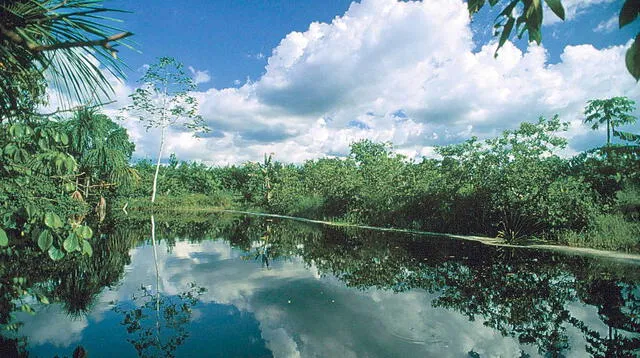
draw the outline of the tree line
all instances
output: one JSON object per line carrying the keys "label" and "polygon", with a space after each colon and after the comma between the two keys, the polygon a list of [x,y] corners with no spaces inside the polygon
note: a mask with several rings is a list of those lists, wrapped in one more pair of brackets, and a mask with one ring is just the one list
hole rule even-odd
{"label": "tree line", "polygon": [[[640,227],[640,147],[632,142],[604,145],[568,158],[559,155],[568,142],[561,135],[568,127],[557,117],[549,119],[541,118],[535,123],[524,122],[517,129],[504,131],[500,136],[483,140],[474,137],[462,143],[436,147],[437,158],[411,159],[394,152],[392,144],[363,140],[353,143],[346,158],[320,158],[297,165],[283,163],[266,154],[263,161],[220,167],[209,167],[200,163],[180,161],[172,154],[167,165],[160,167],[158,185],[159,200],[155,209],[170,208],[235,207],[310,218],[417,230],[497,237],[510,241],[533,238],[582,246],[631,251],[639,249]],[[155,168],[150,161],[144,160],[132,165],[141,178],[141,185],[129,189],[126,198],[141,198],[132,202],[134,207],[145,207]],[[619,119],[601,113],[600,117],[593,115],[586,122],[619,123]],[[626,98],[615,98],[610,101],[634,104]],[[617,131],[612,135],[625,139],[621,134]],[[629,122],[631,117],[624,115],[624,120]],[[596,101],[587,105],[588,111]]]}

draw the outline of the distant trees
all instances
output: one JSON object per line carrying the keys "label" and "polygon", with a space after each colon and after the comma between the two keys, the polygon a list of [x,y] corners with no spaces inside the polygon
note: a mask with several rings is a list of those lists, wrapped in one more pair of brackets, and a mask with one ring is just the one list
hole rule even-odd
{"label": "distant trees", "polygon": [[611,135],[627,141],[640,141],[640,136],[632,133],[616,130],[617,127],[627,124],[631,124],[635,123],[636,119],[632,114],[635,109],[635,102],[626,97],[614,97],[607,99],[598,99],[588,101],[584,113],[586,117],[583,121],[588,124],[592,124],[592,129],[597,130],[601,125],[606,124],[607,140],[606,144],[608,147],[611,143]]}

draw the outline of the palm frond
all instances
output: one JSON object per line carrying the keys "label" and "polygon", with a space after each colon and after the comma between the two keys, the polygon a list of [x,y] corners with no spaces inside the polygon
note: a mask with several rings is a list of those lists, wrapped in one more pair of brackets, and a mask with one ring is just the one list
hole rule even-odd
{"label": "palm frond", "polygon": [[118,44],[131,47],[121,40],[131,35],[110,25],[115,20],[102,14],[118,13],[122,11],[102,7],[100,0],[26,0],[8,1],[0,1],[0,67],[3,71],[0,80],[0,121],[10,117],[21,110],[32,110],[43,101],[43,85],[48,82],[60,95],[60,101],[65,107],[76,102],[84,103],[97,102],[111,96],[113,92],[111,85],[101,66],[114,77],[124,78],[123,63],[116,57]]}

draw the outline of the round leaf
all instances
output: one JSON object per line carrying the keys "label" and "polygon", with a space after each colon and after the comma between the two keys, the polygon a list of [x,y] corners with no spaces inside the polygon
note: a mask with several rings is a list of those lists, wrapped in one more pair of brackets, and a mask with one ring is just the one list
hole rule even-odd
{"label": "round leaf", "polygon": [[45,230],[40,233],[40,234],[38,238],[38,245],[43,252],[49,249],[53,243],[53,238],[49,230]]}
{"label": "round leaf", "polygon": [[77,235],[84,239],[88,239],[92,237],[93,233],[91,228],[85,225],[81,226],[79,226],[76,230]]}
{"label": "round leaf", "polygon": [[55,261],[57,261],[63,258],[64,258],[65,254],[60,250],[54,246],[51,246],[48,251],[48,253],[51,259]]}
{"label": "round leaf", "polygon": [[45,225],[49,227],[54,229],[63,227],[63,223],[60,217],[56,214],[52,212],[47,212],[45,215],[45,220],[44,218]]}
{"label": "round leaf", "polygon": [[3,247],[8,245],[8,238],[6,232],[2,229],[0,227],[0,246],[4,246]]}
{"label": "round leaf", "polygon": [[93,252],[91,244],[87,241],[86,240],[82,240],[82,253],[88,255],[88,256],[92,256]]}
{"label": "round leaf", "polygon": [[63,245],[64,250],[68,252],[72,252],[80,249],[78,237],[74,234],[72,233],[64,240]]}

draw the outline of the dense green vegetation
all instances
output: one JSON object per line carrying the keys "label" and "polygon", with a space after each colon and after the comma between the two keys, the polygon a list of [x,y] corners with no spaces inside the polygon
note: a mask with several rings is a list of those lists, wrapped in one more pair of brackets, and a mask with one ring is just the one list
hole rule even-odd
{"label": "dense green vegetation", "polygon": [[[567,126],[556,117],[549,120],[542,118],[535,123],[522,123],[518,129],[504,131],[501,136],[481,141],[474,137],[462,143],[436,148],[439,159],[425,158],[418,162],[394,153],[391,143],[377,143],[367,140],[353,143],[348,157],[311,160],[300,165],[284,164],[265,156],[264,162],[249,162],[239,166],[207,167],[201,164],[180,162],[173,155],[168,165],[161,167],[158,191],[164,203],[161,207],[196,208],[206,206],[226,207],[232,204],[254,210],[318,219],[344,221],[352,223],[449,233],[497,236],[509,241],[538,237],[553,242],[615,250],[639,251],[640,225],[638,219],[640,207],[640,147],[635,144],[609,144],[569,158],[559,156],[568,143],[560,136]],[[134,166],[144,180],[131,197],[149,198],[153,168],[150,162],[142,161]]]}
{"label": "dense green vegetation", "polygon": [[[561,133],[567,128],[557,117],[521,123],[519,127],[483,141],[476,138],[436,149],[437,157],[412,160],[394,152],[392,143],[354,142],[345,158],[320,158],[296,165],[279,162],[267,154],[262,161],[223,167],[180,161],[173,155],[161,166],[166,127],[180,123],[194,132],[206,130],[193,97],[194,84],[179,62],[165,56],[145,74],[128,110],[162,133],[157,161],[131,161],[135,148],[123,126],[100,112],[100,102],[112,93],[99,63],[118,76],[121,72],[114,45],[132,34],[113,29],[101,15],[117,10],[100,7],[96,0],[0,1],[3,26],[0,41],[0,221],[0,325],[13,330],[11,311],[33,312],[32,302],[61,301],[73,315],[85,311],[102,288],[116,284],[129,260],[127,251],[146,236],[148,226],[133,234],[109,223],[107,213],[139,211],[144,213],[233,207],[317,219],[428,231],[500,237],[511,242],[535,238],[551,242],[613,250],[640,252],[640,136],[619,128],[634,121],[635,102],[623,97],[588,101],[584,120],[594,128],[607,125],[607,144],[569,158],[561,155],[567,144]],[[382,287],[398,291],[414,288],[445,291],[436,304],[457,309],[471,317],[482,316],[499,331],[539,345],[541,352],[552,352],[564,341],[558,321],[574,325],[594,341],[594,352],[605,354],[616,348],[576,319],[558,315],[559,301],[586,300],[584,293],[602,286],[610,287],[620,306],[630,300],[620,286],[606,280],[593,280],[585,287],[565,291],[549,284],[565,277],[550,265],[540,276],[527,266],[511,277],[508,265],[494,257],[472,264],[418,265],[409,251],[395,251],[379,275],[365,258],[390,252],[387,242],[336,235],[325,236],[262,224],[259,228],[225,220],[217,226],[189,222],[179,229],[199,240],[224,231],[235,245],[250,251],[266,265],[286,252],[294,252],[304,237],[304,259],[355,287]],[[515,27],[539,43],[540,2],[523,2],[536,8],[516,18],[505,12],[500,46]],[[638,331],[637,324],[598,297],[592,298],[613,326]],[[36,110],[47,102],[47,86],[61,93],[61,103],[79,102],[84,105],[44,114]],[[635,42],[628,53],[627,68],[637,78]],[[626,1],[621,13],[621,26],[637,18],[637,11],[629,14]],[[538,290],[552,291],[551,306],[542,305]],[[497,315],[490,309],[508,307],[518,315]],[[540,316],[556,323],[552,328],[541,329]],[[469,1],[471,13],[477,11],[485,1]],[[511,294],[524,298],[513,306],[505,301]],[[262,238],[264,244],[252,248],[253,235]],[[557,1],[546,1],[561,18]],[[166,100],[160,106],[151,99],[164,95]],[[485,280],[470,280],[469,269]],[[468,292],[486,292],[482,301]],[[408,272],[419,272],[423,276],[400,277]],[[344,245],[353,245],[361,251],[347,250]],[[499,282],[501,286],[487,288],[489,282]]]}

